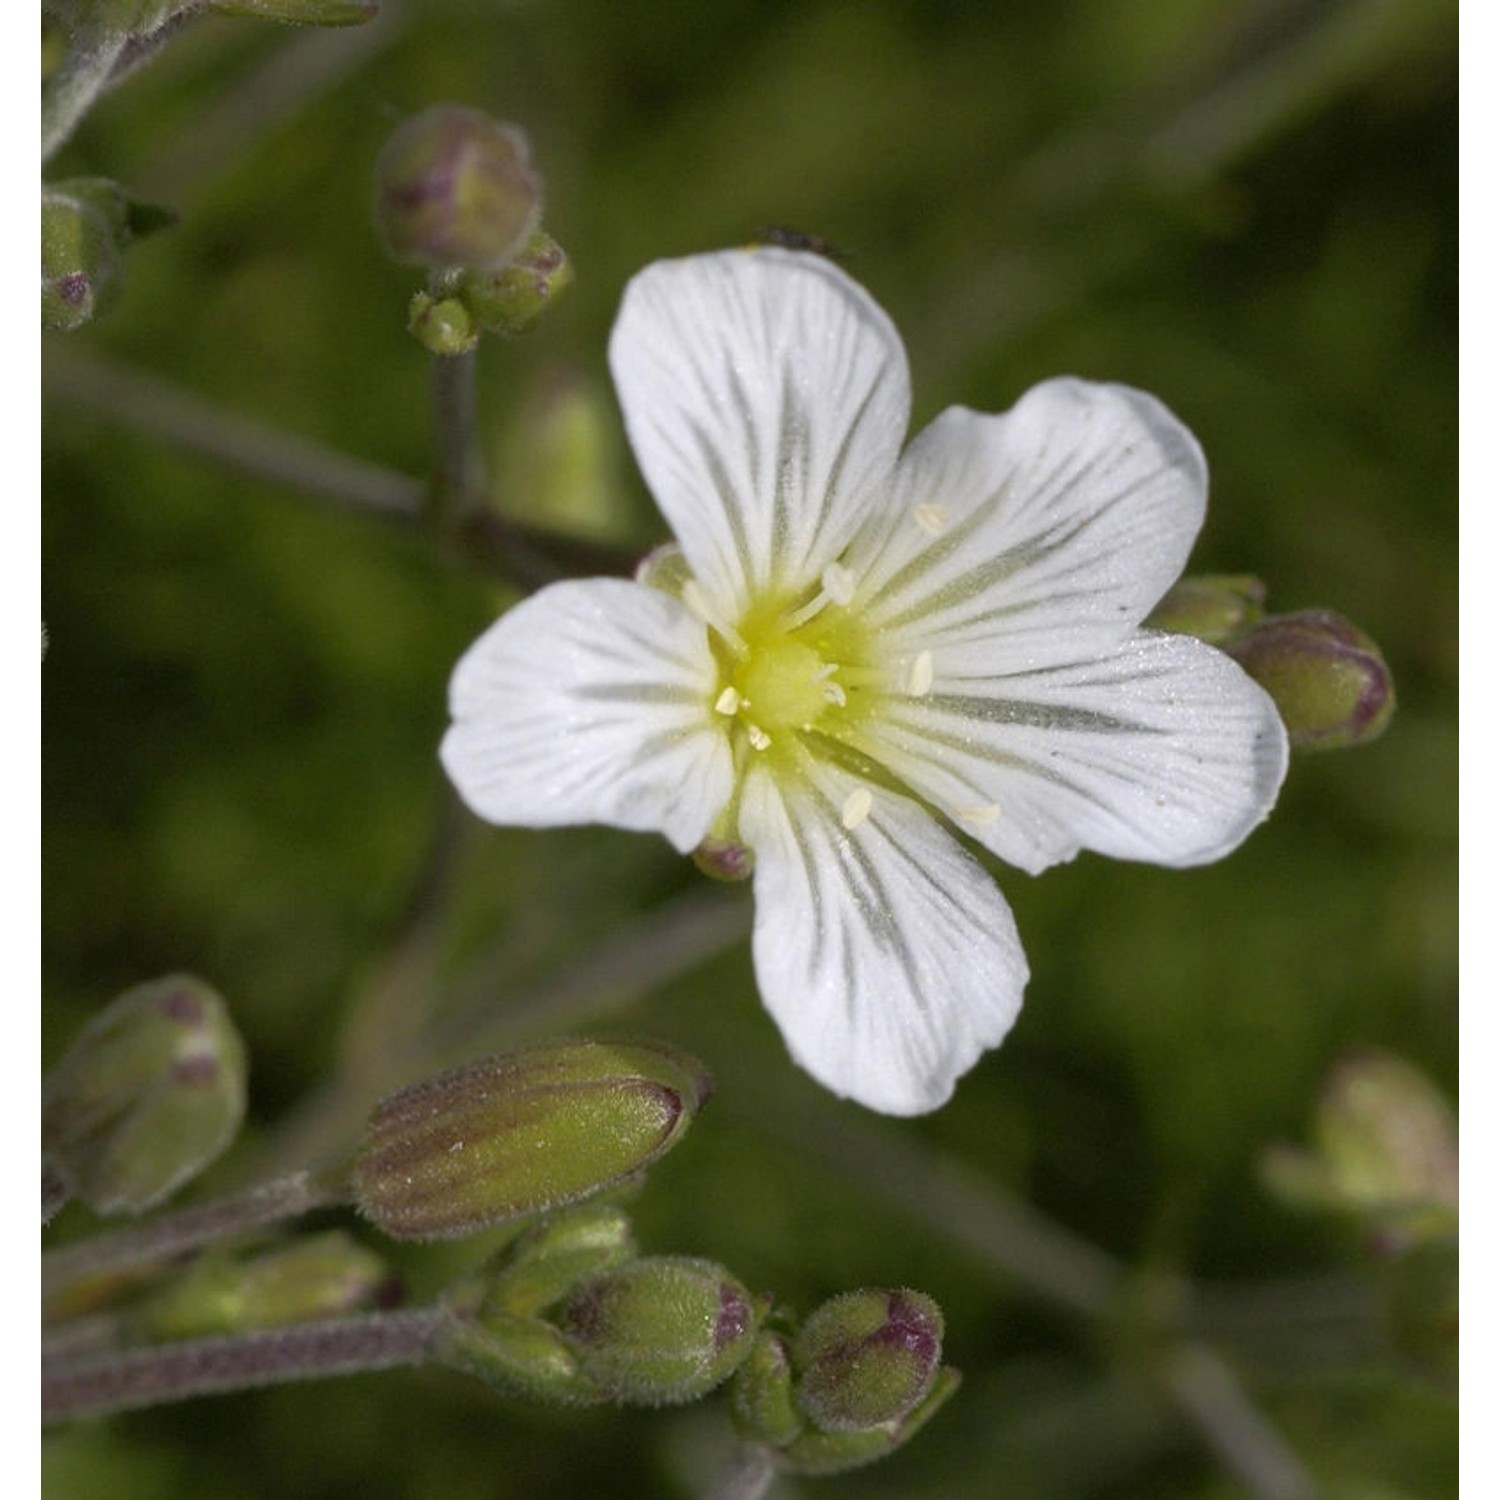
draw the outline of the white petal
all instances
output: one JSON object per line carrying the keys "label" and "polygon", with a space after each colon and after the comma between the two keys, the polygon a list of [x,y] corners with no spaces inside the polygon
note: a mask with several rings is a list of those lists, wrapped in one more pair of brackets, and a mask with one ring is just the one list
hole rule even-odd
{"label": "white petal", "polygon": [[610,342],[610,362],[632,446],[650,488],[709,598],[732,619],[767,589],[796,591],[816,581],[849,541],[862,511],[885,486],[894,469],[909,418],[909,379],[901,341],[888,317],[863,290],[832,263],[815,255],[764,247],[655,263],[629,284]]}
{"label": "white petal", "polygon": [[991,851],[1033,874],[1087,849],[1124,859],[1184,867],[1217,859],[1237,846],[1270,811],[1286,771],[1286,734],[1271,699],[1225,655],[1188,637],[1140,632],[1095,662],[985,679],[937,677],[925,698],[893,697],[861,723],[854,742]]}
{"label": "white petal", "polygon": [[806,779],[752,767],[744,785],[739,833],[756,852],[754,958],[759,987],[795,1061],[833,1092],[885,1113],[907,1115],[935,1109],[950,1096],[956,1079],[1008,1033],[1020,1006],[1028,971],[1009,909],[986,872],[917,803],[875,787],[868,808],[857,794],[865,784],[839,769],[809,763]]}
{"label": "white petal", "polygon": [[929,648],[948,673],[989,673],[1050,665],[1094,655],[1138,625],[1182,570],[1203,518],[1207,483],[1205,462],[1193,436],[1153,396],[1122,386],[1058,379],[1036,386],[1009,413],[988,416],[957,407],[946,411],[915,439],[903,457],[883,525],[860,535],[847,562],[861,580],[858,608],[869,625],[899,637],[910,654]]}
{"label": "white petal", "polygon": [[554,584],[509,610],[460,660],[449,687],[453,723],[440,749],[443,764],[468,806],[480,816],[498,824],[545,827],[598,822],[629,829],[660,831],[681,851],[695,848],[731,794],[732,770],[728,739],[710,711],[718,677],[704,627],[680,602],[658,591],[617,579]]}

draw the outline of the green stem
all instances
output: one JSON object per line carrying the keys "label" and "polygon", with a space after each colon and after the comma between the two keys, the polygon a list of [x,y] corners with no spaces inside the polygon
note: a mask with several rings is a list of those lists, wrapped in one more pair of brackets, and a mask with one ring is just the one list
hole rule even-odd
{"label": "green stem", "polygon": [[477,349],[457,355],[432,355],[430,388],[433,428],[433,472],[430,500],[438,531],[447,533],[462,513],[466,500],[484,490],[483,470],[476,440],[476,395]]}
{"label": "green stem", "polygon": [[103,30],[93,33],[81,29],[71,40],[66,55],[43,86],[41,122],[41,159],[44,166],[70,137],[75,127],[109,85],[113,74],[131,38],[126,30]]}
{"label": "green stem", "polygon": [[343,1186],[304,1170],[263,1183],[249,1190],[158,1218],[125,1230],[93,1237],[45,1254],[42,1259],[43,1298],[50,1299],[83,1279],[151,1264],[300,1215],[311,1210],[348,1201]]}
{"label": "green stem", "polygon": [[432,1336],[446,1315],[440,1308],[368,1314],[345,1319],[315,1321],[242,1335],[207,1338],[82,1357],[44,1357],[42,1367],[42,1413],[44,1422],[59,1422],[189,1398],[311,1378],[366,1372],[422,1363]]}

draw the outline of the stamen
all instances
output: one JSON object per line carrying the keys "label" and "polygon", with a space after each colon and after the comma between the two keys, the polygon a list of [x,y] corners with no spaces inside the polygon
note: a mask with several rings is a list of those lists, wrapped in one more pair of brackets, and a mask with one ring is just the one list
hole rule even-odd
{"label": "stamen", "polygon": [[759,751],[763,751],[771,745],[771,736],[757,724],[747,722],[746,727],[747,737],[752,747]]}
{"label": "stamen", "polygon": [[929,536],[936,538],[948,529],[949,519],[946,507],[932,503],[925,503],[917,506],[914,511],[914,519],[921,530]]}
{"label": "stamen", "polygon": [[867,787],[859,787],[850,793],[842,806],[841,819],[843,827],[851,832],[867,819],[873,806],[873,795]]}
{"label": "stamen", "polygon": [[934,670],[932,654],[929,650],[922,650],[912,661],[909,668],[906,687],[909,694],[918,697],[925,696],[931,689],[934,678]]}
{"label": "stamen", "polygon": [[820,691],[827,702],[841,708],[847,706],[847,695],[841,685],[830,680],[822,682]]}
{"label": "stamen", "polygon": [[846,606],[852,601],[855,590],[855,579],[850,570],[834,561],[826,567],[821,576],[822,588],[827,597],[837,605]]}
{"label": "stamen", "polygon": [[996,803],[958,805],[953,810],[957,817],[964,821],[982,826],[992,824],[997,821],[1000,815],[1000,807]]}
{"label": "stamen", "polygon": [[714,704],[715,711],[725,716],[732,717],[738,712],[742,702],[740,694],[732,684],[725,687]]}
{"label": "stamen", "polygon": [[685,606],[707,626],[721,636],[739,658],[746,659],[750,654],[748,646],[735,628],[719,617],[708,597],[696,579],[688,579],[681,586],[680,596]]}

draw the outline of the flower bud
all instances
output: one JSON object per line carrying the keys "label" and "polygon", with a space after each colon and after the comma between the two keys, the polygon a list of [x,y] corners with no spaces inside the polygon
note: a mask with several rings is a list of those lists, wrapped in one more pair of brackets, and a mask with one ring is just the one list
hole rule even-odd
{"label": "flower bud", "polygon": [[1250,575],[1202,575],[1180,579],[1155,607],[1145,622],[1150,628],[1191,635],[1212,645],[1220,645],[1243,632],[1262,617],[1266,593],[1264,582]]}
{"label": "flower bud", "polygon": [[221,15],[269,20],[286,24],[332,27],[342,27],[367,23],[379,13],[378,0],[210,0],[210,9]]}
{"label": "flower bud", "polygon": [[118,298],[123,285],[123,232],[121,223],[96,193],[82,190],[73,182],[43,187],[41,204],[42,292],[42,327],[69,332],[86,325]]}
{"label": "flower bud", "polygon": [[526,1231],[503,1252],[493,1267],[480,1274],[488,1278],[488,1289],[480,1310],[481,1319],[492,1311],[528,1315],[540,1313],[569,1294],[582,1281],[635,1257],[635,1245],[629,1219],[621,1209],[611,1204],[589,1204],[551,1216]]}
{"label": "flower bud", "polygon": [[806,1432],[777,1454],[776,1461],[781,1469],[811,1475],[823,1475],[847,1471],[874,1462],[909,1441],[952,1396],[962,1382],[959,1371],[946,1366],[938,1372],[925,1398],[902,1418],[892,1423],[858,1431]]}
{"label": "flower bud", "polygon": [[469,352],[478,345],[480,333],[462,299],[451,296],[436,297],[425,291],[419,291],[412,296],[408,311],[408,331],[432,353],[444,356],[453,356]]}
{"label": "flower bud", "polygon": [[460,282],[460,292],[474,320],[487,331],[512,335],[527,332],[573,282],[573,267],[563,248],[545,232],[537,228],[521,250],[497,271],[465,273]]}
{"label": "flower bud", "polygon": [[735,841],[709,835],[692,851],[691,860],[703,874],[715,880],[727,883],[743,882],[753,876],[755,864],[754,851]]}
{"label": "flower bud", "polygon": [[759,1316],[746,1289],[716,1263],[696,1258],[667,1256],[638,1259],[581,1284],[561,1307],[554,1320],[578,1358],[579,1368],[608,1399],[631,1404],[659,1405],[692,1402],[724,1381],[750,1352]]}
{"label": "flower bud", "polygon": [[138,1306],[128,1321],[142,1339],[158,1341],[243,1332],[350,1313],[375,1305],[388,1298],[397,1285],[392,1272],[379,1257],[341,1231],[329,1231],[244,1258],[210,1254],[199,1260],[179,1278]]}
{"label": "flower bud", "polygon": [[1289,615],[1267,617],[1225,648],[1273,698],[1295,749],[1308,750],[1345,748],[1372,740],[1384,732],[1396,707],[1393,679],[1373,639],[1332,611],[1313,609]]}
{"label": "flower bud", "polygon": [[1267,1184],[1284,1200],[1315,1208],[1358,1213],[1376,1231],[1378,1247],[1391,1252],[1422,1238],[1446,1237],[1455,1228],[1458,1208],[1458,1152],[1456,1123],[1446,1099],[1423,1075],[1400,1059],[1372,1051],[1349,1055],[1332,1073],[1322,1092],[1315,1119],[1313,1152],[1278,1147],[1262,1160]]}
{"label": "flower bud", "polygon": [[737,1431],[745,1441],[776,1449],[785,1448],[804,1432],[806,1423],[796,1404],[793,1393],[791,1358],[786,1339],[764,1328],[756,1337],[748,1356],[735,1372],[729,1389],[730,1409]]}
{"label": "flower bud", "polygon": [[443,103],[405,120],[387,141],[376,162],[377,219],[390,252],[396,259],[437,270],[499,271],[527,246],[541,213],[541,182],[531,166],[528,138],[516,127],[498,122],[475,109]]}
{"label": "flower bud", "polygon": [[687,1055],[654,1043],[607,1043],[580,1040],[545,1044],[472,1064],[418,1083],[387,1098],[375,1109],[353,1173],[356,1203],[368,1218],[394,1238],[414,1240],[455,1238],[510,1220],[569,1204],[613,1186],[646,1169],[678,1141],[711,1089],[706,1069]]}
{"label": "flower bud", "polygon": [[195,977],[178,975],[141,985],[120,995],[86,1027],[43,1086],[42,1133],[44,1153],[71,1192],[100,1214],[137,1213],[154,1206],[215,1159],[234,1138],[244,1114],[246,1065],[243,1047],[220,997]]}
{"label": "flower bud", "polygon": [[920,1292],[867,1289],[844,1294],[823,1304],[808,1318],[792,1346],[796,1401],[813,1425],[826,1432],[856,1431],[898,1422],[923,1401],[940,1366],[943,1319],[937,1304]]}

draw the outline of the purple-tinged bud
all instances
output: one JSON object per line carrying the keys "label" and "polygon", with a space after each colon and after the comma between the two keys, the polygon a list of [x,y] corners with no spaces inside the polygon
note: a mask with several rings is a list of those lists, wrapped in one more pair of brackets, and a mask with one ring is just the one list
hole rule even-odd
{"label": "purple-tinged bud", "polygon": [[1456,1231],[1459,1187],[1457,1124],[1447,1100],[1426,1077],[1399,1058],[1371,1051],[1352,1053],[1332,1071],[1318,1102],[1311,1152],[1288,1147],[1273,1148],[1261,1161],[1267,1185],[1283,1200],[1301,1206],[1356,1215],[1367,1223],[1376,1249],[1390,1255],[1421,1239],[1445,1238]]}
{"label": "purple-tinged bud", "polygon": [[159,1341],[244,1332],[351,1313],[387,1302],[398,1287],[393,1271],[375,1254],[342,1231],[328,1231],[241,1259],[220,1254],[204,1256],[179,1277],[141,1303],[128,1317],[132,1330],[147,1341]]}
{"label": "purple-tinged bud", "polygon": [[744,1287],[719,1265],[701,1258],[664,1256],[638,1259],[579,1285],[553,1319],[577,1357],[580,1369],[607,1398],[621,1403],[648,1405],[680,1404],[697,1399],[727,1379],[750,1352],[761,1313]]}
{"label": "purple-tinged bud", "polygon": [[730,1409],[738,1433],[745,1441],[776,1449],[784,1448],[797,1439],[807,1426],[794,1398],[791,1356],[785,1337],[763,1328],[755,1340],[749,1354],[733,1375],[729,1390]]}
{"label": "purple-tinged bud", "polygon": [[608,1043],[579,1040],[545,1044],[458,1068],[399,1091],[376,1107],[353,1172],[356,1203],[365,1216],[394,1238],[412,1240],[457,1238],[501,1223],[570,1204],[621,1183],[648,1168],[679,1140],[712,1087],[706,1070],[693,1058],[656,1043]]}
{"label": "purple-tinged bud", "polygon": [[141,985],[119,996],[85,1028],[43,1086],[42,1140],[45,1157],[70,1191],[100,1214],[139,1213],[159,1203],[215,1159],[233,1139],[245,1114],[245,1053],[221,997],[195,977],[178,975]]}
{"label": "purple-tinged bud", "polygon": [[738,883],[748,879],[754,874],[755,860],[754,851],[735,841],[710,835],[704,839],[691,855],[693,862],[702,873],[715,880],[726,883]]}
{"label": "purple-tinged bud", "polygon": [[1264,582],[1250,575],[1201,575],[1181,578],[1154,608],[1145,623],[1150,628],[1190,635],[1217,646],[1244,632],[1262,617],[1266,593]]}
{"label": "purple-tinged bud", "polygon": [[959,1371],[946,1366],[937,1374],[925,1398],[899,1421],[858,1431],[806,1432],[775,1455],[777,1464],[782,1470],[811,1475],[822,1475],[843,1472],[872,1463],[908,1442],[955,1393],[961,1382]]}
{"label": "purple-tinged bud", "polygon": [[574,281],[572,265],[564,250],[545,231],[535,230],[523,248],[498,271],[470,271],[461,277],[458,290],[476,323],[489,332],[514,335],[528,331]]}
{"label": "purple-tinged bud", "polygon": [[41,207],[41,277],[42,327],[71,332],[93,320],[119,297],[124,277],[122,223],[92,194],[75,191],[72,183],[43,187]]}
{"label": "purple-tinged bud", "polygon": [[812,1312],[791,1346],[798,1406],[821,1431],[856,1431],[900,1421],[924,1399],[940,1367],[943,1319],[936,1302],[917,1291],[866,1289],[838,1296]]}
{"label": "purple-tinged bud", "polygon": [[376,163],[377,218],[390,252],[396,259],[438,271],[498,272],[526,248],[541,214],[541,181],[532,166],[527,138],[517,127],[495,121],[477,109],[442,103],[406,120],[389,138]]}
{"label": "purple-tinged bud", "polygon": [[1267,617],[1224,648],[1273,697],[1295,750],[1339,749],[1369,742],[1384,732],[1395,710],[1394,680],[1374,640],[1333,611],[1314,609],[1288,615]]}

